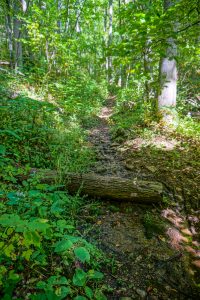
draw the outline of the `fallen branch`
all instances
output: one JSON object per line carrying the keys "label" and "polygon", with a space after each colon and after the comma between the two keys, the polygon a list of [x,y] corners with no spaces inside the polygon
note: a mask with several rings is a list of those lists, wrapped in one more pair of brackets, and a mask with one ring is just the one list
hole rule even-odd
{"label": "fallen branch", "polygon": [[[120,201],[129,201],[145,203],[153,203],[162,201],[163,185],[158,182],[137,180],[127,179],[119,177],[101,176],[94,173],[82,174],[66,173],[63,177],[63,183],[68,191],[72,194],[79,192],[81,196],[82,195],[88,195],[89,197]],[[41,178],[41,182],[51,184],[55,181],[58,175],[56,171],[44,170],[37,170],[33,169],[30,173],[37,173]]]}

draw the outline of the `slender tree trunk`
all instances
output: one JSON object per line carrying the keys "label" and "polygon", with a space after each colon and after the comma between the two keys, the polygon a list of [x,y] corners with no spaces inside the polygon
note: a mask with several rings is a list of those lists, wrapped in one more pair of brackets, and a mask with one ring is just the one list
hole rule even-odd
{"label": "slender tree trunk", "polygon": [[24,13],[26,13],[27,9],[28,9],[29,1],[24,0],[20,0],[20,3],[14,2],[14,14],[13,27],[14,43],[15,63],[14,61],[15,66],[15,70],[20,69],[22,69],[23,65],[23,52],[22,43],[20,40],[22,37],[22,23],[20,19],[18,17],[19,12],[21,11]]}
{"label": "slender tree trunk", "polygon": [[144,50],[144,70],[146,78],[145,83],[145,97],[147,102],[149,102],[151,93],[151,89],[150,85],[152,74],[151,62],[149,54],[150,54],[150,45],[151,41],[147,38],[146,42],[146,46]]}
{"label": "slender tree trunk", "polygon": [[11,5],[10,0],[6,0],[6,17],[5,15],[6,23],[6,29],[8,42],[9,56],[10,66],[13,67],[14,54],[13,43],[13,35],[12,24],[11,9]]}
{"label": "slender tree trunk", "polygon": [[[119,69],[118,74],[119,72],[118,83],[117,81],[118,86],[122,88],[123,86],[124,88],[125,82],[126,66],[120,63]],[[122,24],[121,13],[121,0],[118,0],[118,5],[119,21],[119,30],[121,31]],[[123,36],[124,35],[120,34],[120,39],[122,43],[123,40]]]}
{"label": "slender tree trunk", "polygon": [[[167,47],[166,52],[166,56],[161,58],[160,63],[160,93],[158,99],[158,107],[161,113],[162,113],[163,119],[166,123],[173,123],[173,120],[172,113],[169,112],[171,108],[176,107],[177,85],[177,63],[176,65],[177,48],[176,43],[172,37],[170,37],[167,41],[168,46]],[[164,0],[164,8],[166,12],[172,5],[172,1],[170,0]]]}
{"label": "slender tree trunk", "polygon": [[108,57],[106,51],[108,42],[107,44],[107,36],[106,38],[107,32],[107,20],[108,14],[107,7],[105,8],[104,19],[104,36],[103,40],[104,44],[104,52],[105,62],[104,66],[106,75],[107,77],[107,82],[108,80]]}
{"label": "slender tree trunk", "polygon": [[[109,49],[112,43],[112,39],[113,25],[113,0],[109,0],[109,21],[108,38],[108,47]],[[108,69],[108,82],[111,83],[112,79],[112,57],[109,53],[108,60],[108,67],[107,65]],[[110,52],[110,49],[109,50]]]}
{"label": "slender tree trunk", "polygon": [[58,29],[58,33],[61,34],[62,27],[62,23],[60,17],[60,12],[62,7],[62,3],[61,0],[57,0],[57,8],[59,13],[57,23]]}
{"label": "slender tree trunk", "polygon": [[69,7],[69,0],[67,0],[66,3],[66,20],[65,27],[65,31],[68,32],[69,28],[69,16],[70,12]]}
{"label": "slender tree trunk", "polygon": [[[15,70],[19,69],[17,68],[21,69],[23,65],[23,61],[22,44],[20,40],[19,40],[21,37],[21,32],[20,28],[21,26],[20,21],[17,16],[14,17],[13,28],[14,40],[15,58]],[[15,4],[15,11],[17,14],[17,7]]]}

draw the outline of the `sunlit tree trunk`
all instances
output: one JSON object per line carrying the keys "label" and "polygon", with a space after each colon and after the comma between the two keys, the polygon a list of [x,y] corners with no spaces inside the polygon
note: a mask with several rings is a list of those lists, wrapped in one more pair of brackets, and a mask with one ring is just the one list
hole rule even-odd
{"label": "sunlit tree trunk", "polygon": [[[113,25],[113,0],[109,0],[109,21],[108,38],[108,49],[111,46],[112,42]],[[108,67],[107,65],[108,71],[108,82],[111,83],[112,79],[112,57],[109,53],[108,60]],[[110,52],[110,49],[109,50]]]}
{"label": "sunlit tree trunk", "polygon": [[[121,63],[120,64],[118,72],[119,76],[118,77],[118,81],[117,83],[119,87],[124,87],[125,83],[126,71],[126,66]],[[118,5],[119,21],[119,27],[121,33],[121,31],[122,26],[121,11],[121,0],[118,0]],[[120,39],[122,42],[123,38],[123,35],[121,34],[120,35]]]}
{"label": "sunlit tree trunk", "polygon": [[[167,39],[167,44],[168,44],[165,57],[162,57],[160,61],[160,93],[158,99],[158,107],[161,112],[163,116],[164,121],[169,122],[173,121],[172,120],[172,113],[169,112],[171,108],[176,107],[177,85],[177,66],[176,62],[177,50],[177,46],[174,40],[175,39],[171,37]],[[166,12],[172,5],[172,1],[170,0],[164,0],[164,8]]]}

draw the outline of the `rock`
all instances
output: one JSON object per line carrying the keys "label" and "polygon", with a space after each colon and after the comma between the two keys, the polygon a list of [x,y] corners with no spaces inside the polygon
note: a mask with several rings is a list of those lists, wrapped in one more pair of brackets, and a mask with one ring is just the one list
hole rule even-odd
{"label": "rock", "polygon": [[132,170],[130,171],[134,170],[135,166],[127,163],[124,165],[127,170]]}
{"label": "rock", "polygon": [[142,260],[142,256],[140,254],[135,260],[136,263],[141,261]]}
{"label": "rock", "polygon": [[153,166],[146,166],[146,169],[153,173],[155,173],[157,170],[157,168]]}
{"label": "rock", "polygon": [[147,295],[147,294],[144,290],[138,289],[136,289],[136,293],[142,298],[140,299],[145,299]]}
{"label": "rock", "polygon": [[103,173],[107,171],[106,167],[102,166],[99,166],[96,168],[96,172],[100,174]]}
{"label": "rock", "polygon": [[115,148],[121,145],[119,144],[121,143],[114,142],[111,144],[111,148]]}
{"label": "rock", "polygon": [[126,147],[120,147],[120,149],[119,147],[117,151],[121,153],[122,154],[128,151],[128,148]]}

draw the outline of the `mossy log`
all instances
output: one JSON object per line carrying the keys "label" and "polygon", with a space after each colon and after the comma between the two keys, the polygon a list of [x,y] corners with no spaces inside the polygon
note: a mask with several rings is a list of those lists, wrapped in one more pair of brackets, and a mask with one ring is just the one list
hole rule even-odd
{"label": "mossy log", "polygon": [[[162,200],[163,188],[162,184],[158,182],[150,181],[135,180],[118,177],[106,176],[101,176],[94,173],[82,174],[67,173],[64,175],[62,175],[62,182],[65,186],[69,193],[72,194],[79,192],[80,195],[86,195],[90,197],[96,198],[100,198],[109,200],[124,201],[128,201],[144,203],[149,203],[158,202]],[[58,175],[55,171],[43,170],[32,170],[32,172],[36,172],[40,177],[42,182],[50,184],[54,182]]]}

